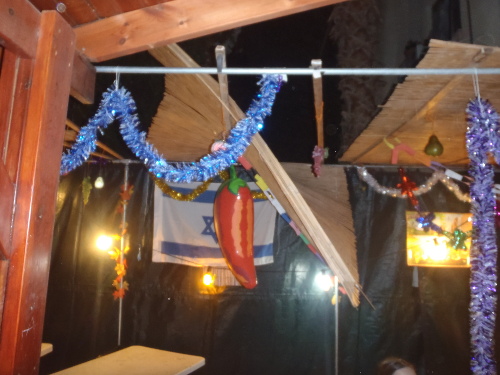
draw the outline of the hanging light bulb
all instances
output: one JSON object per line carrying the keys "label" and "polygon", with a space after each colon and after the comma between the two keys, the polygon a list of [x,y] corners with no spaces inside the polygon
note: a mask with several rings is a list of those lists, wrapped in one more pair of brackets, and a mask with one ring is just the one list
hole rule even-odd
{"label": "hanging light bulb", "polygon": [[102,235],[98,237],[96,241],[96,245],[99,250],[106,251],[110,249],[113,243],[113,238],[110,236],[106,235]]}
{"label": "hanging light bulb", "polygon": [[317,274],[316,279],[316,285],[322,290],[326,292],[330,290],[333,286],[333,283],[329,274],[325,273],[325,271],[320,272],[322,273]]}
{"label": "hanging light bulb", "polygon": [[203,284],[207,286],[211,286],[214,285],[215,280],[215,276],[211,273],[210,272],[206,272],[203,276]]}
{"label": "hanging light bulb", "polygon": [[444,149],[443,146],[439,140],[436,135],[431,135],[426,146],[425,147],[424,151],[426,155],[433,156],[440,156],[443,152]]}
{"label": "hanging light bulb", "polygon": [[99,176],[100,177],[97,177],[94,183],[94,187],[97,189],[100,189],[104,187],[104,181],[103,177]]}

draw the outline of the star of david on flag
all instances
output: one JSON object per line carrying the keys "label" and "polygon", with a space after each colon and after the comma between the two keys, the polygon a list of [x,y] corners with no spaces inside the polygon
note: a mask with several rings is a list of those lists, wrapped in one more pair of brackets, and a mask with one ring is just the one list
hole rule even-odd
{"label": "star of david on flag", "polygon": [[[192,201],[178,201],[165,194],[156,185],[154,195],[154,217],[153,262],[168,262],[196,266],[226,267],[226,263],[218,244],[214,226],[213,211],[213,203],[220,183],[212,183],[207,190]],[[273,263],[273,245],[276,214],[276,210],[268,200],[254,200],[254,265],[260,265]],[[184,195],[192,191],[201,183],[179,184],[172,183],[170,187]],[[255,183],[248,183],[251,190],[259,190]]]}

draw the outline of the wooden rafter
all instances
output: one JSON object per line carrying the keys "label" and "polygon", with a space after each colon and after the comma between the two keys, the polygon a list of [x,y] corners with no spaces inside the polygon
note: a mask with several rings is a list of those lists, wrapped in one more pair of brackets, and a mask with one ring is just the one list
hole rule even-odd
{"label": "wooden rafter", "polygon": [[175,0],[118,15],[80,26],[75,28],[77,39],[77,49],[91,61],[96,62],[107,60],[169,44],[187,40],[222,31],[338,3],[346,0],[308,0],[280,1],[258,0]]}
{"label": "wooden rafter", "polygon": [[[122,156],[109,147],[103,143],[99,141],[96,141],[96,145],[103,150],[108,153],[112,156],[118,159],[124,159],[123,156]],[[80,132],[80,127],[67,118],[66,121],[66,125],[75,132],[75,139],[76,137],[76,133]],[[97,156],[102,157],[103,154],[97,153],[92,153]],[[74,138],[70,140],[74,141]],[[104,158],[108,158],[110,157],[106,157]]]}
{"label": "wooden rafter", "polygon": [[31,58],[36,54],[37,41],[37,37],[41,18],[40,14],[36,9],[29,1],[19,0],[2,0],[0,3],[0,34],[2,37],[2,44],[7,48],[25,58]]}
{"label": "wooden rafter", "polygon": [[[2,39],[0,43],[10,50],[25,58],[33,58],[36,51],[38,30],[40,23],[41,15],[29,1],[23,0],[2,0],[0,3],[0,35],[2,35]],[[73,61],[73,73],[71,85],[71,95],[83,103],[88,104],[92,103],[94,99],[95,69],[89,62],[84,59],[77,53]],[[14,40],[23,42],[18,42],[14,43]]]}

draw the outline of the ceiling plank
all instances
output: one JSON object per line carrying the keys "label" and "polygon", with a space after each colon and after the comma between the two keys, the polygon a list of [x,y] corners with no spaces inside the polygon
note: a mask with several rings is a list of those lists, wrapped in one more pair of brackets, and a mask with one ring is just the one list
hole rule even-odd
{"label": "ceiling plank", "polygon": [[99,62],[143,51],[164,45],[175,43],[234,28],[342,2],[346,0],[284,0],[280,1],[258,0],[174,0],[86,24],[75,28],[75,32],[77,36],[77,50],[84,54],[91,62]]}
{"label": "ceiling plank", "polygon": [[[2,0],[0,3],[0,43],[10,50],[21,55],[24,58],[33,58],[35,55],[38,38],[41,14],[30,2],[23,0]],[[73,74],[71,86],[71,95],[84,104],[89,104],[93,102],[94,98],[95,74],[95,68],[87,61],[76,53],[73,63]]]}
{"label": "ceiling plank", "polygon": [[36,8],[28,1],[24,0],[2,0],[0,3],[0,43],[10,50],[20,55],[25,58],[33,58],[36,52],[36,48],[38,39],[38,31],[40,23],[40,14]]}

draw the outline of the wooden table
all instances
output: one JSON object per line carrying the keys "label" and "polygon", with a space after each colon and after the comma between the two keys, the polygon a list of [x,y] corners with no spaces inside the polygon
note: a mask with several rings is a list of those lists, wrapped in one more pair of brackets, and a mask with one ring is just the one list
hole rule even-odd
{"label": "wooden table", "polygon": [[205,359],[202,357],[177,353],[173,352],[149,348],[141,346],[132,346],[95,359],[55,373],[58,375],[129,375],[185,375],[191,373],[205,364]]}
{"label": "wooden table", "polygon": [[41,352],[40,356],[44,356],[45,355],[52,352],[53,350],[53,345],[50,343],[42,343],[41,346]]}

